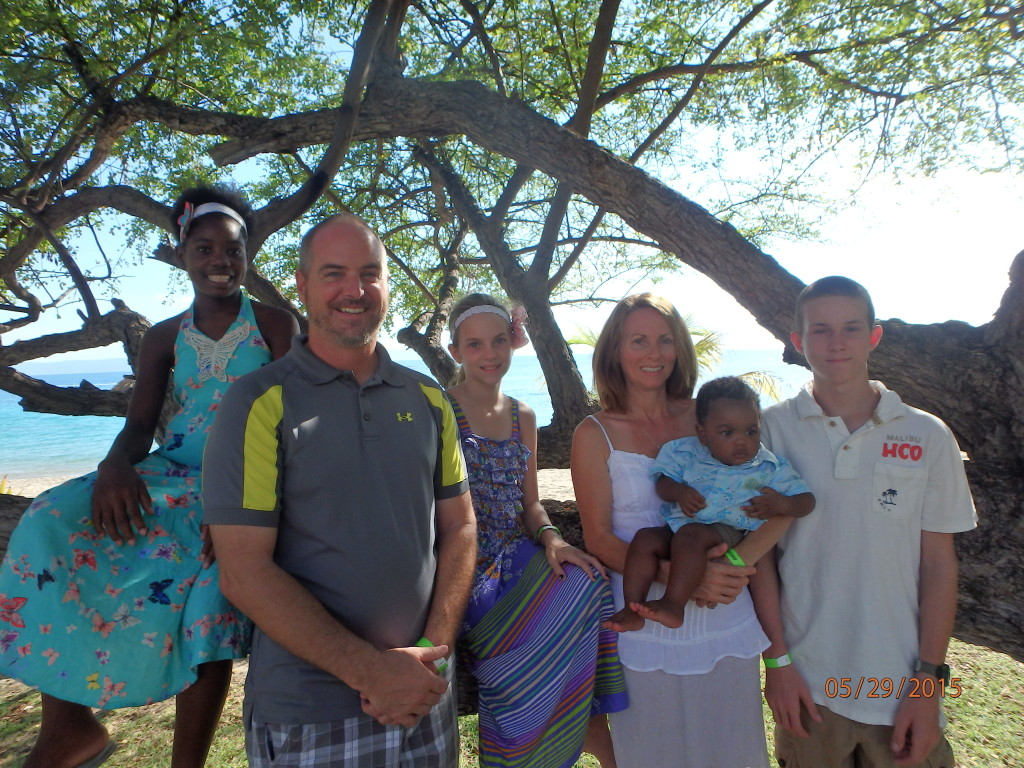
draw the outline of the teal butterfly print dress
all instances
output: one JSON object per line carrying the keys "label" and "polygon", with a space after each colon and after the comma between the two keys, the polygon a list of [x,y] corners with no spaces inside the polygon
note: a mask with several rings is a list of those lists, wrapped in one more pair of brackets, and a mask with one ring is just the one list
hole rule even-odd
{"label": "teal butterfly print dress", "polygon": [[149,535],[118,546],[91,526],[91,496],[96,473],[73,479],[40,495],[27,510],[13,535],[0,571],[0,671],[61,699],[101,708],[141,705],[173,696],[195,681],[199,663],[243,657],[247,652],[252,625],[219,593],[217,565],[202,569],[200,529],[202,521],[201,470],[203,450],[220,399],[232,381],[272,359],[258,330],[249,299],[243,295],[240,313],[227,333],[215,343],[193,327],[191,309],[184,315],[176,338],[172,393],[177,406],[160,447],[134,467],[152,496],[154,515],[147,519]]}

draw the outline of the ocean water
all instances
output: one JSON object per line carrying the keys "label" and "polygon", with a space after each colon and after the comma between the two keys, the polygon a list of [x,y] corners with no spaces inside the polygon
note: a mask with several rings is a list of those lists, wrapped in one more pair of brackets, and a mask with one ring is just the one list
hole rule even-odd
{"label": "ocean water", "polygon": [[[4,426],[0,441],[0,477],[6,476],[16,486],[17,479],[44,476],[80,475],[94,470],[123,425],[123,419],[111,417],[63,416],[22,411],[17,397],[0,389],[0,423]],[[781,363],[781,351],[761,350],[735,350],[724,354],[722,362],[705,379],[721,375],[735,375],[753,371],[768,371],[777,377],[781,398],[791,397],[808,377],[805,369]],[[537,413],[539,425],[547,424],[551,417],[551,405],[540,366],[534,356],[518,355],[502,385],[506,393],[531,405]],[[57,386],[77,386],[83,378],[101,388],[113,387],[129,369],[125,366],[122,370],[99,373],[32,374]],[[575,356],[585,382],[591,386],[591,354],[579,351]],[[427,373],[420,359],[398,359],[402,364]],[[763,396],[762,403],[766,407],[771,401]]]}

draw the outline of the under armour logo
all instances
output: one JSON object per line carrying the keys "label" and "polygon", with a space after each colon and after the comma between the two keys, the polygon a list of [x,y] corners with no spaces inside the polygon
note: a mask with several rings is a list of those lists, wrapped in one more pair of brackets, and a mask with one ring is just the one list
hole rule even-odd
{"label": "under armour logo", "polygon": [[399,422],[413,422],[413,412],[408,412],[404,413],[396,412],[396,417]]}

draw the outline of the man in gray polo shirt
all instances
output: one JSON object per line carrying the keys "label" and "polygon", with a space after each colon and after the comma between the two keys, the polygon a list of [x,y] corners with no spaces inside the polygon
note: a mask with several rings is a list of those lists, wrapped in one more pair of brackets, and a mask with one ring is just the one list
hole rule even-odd
{"label": "man in gray polo shirt", "polygon": [[458,759],[458,735],[448,658],[468,596],[475,557],[476,530],[454,416],[437,383],[392,361],[376,339],[389,305],[385,251],[376,234],[358,218],[342,214],[316,225],[302,240],[296,286],[310,318],[309,337],[297,337],[287,356],[235,382],[221,403],[204,461],[205,522],[209,523],[220,565],[222,590],[255,624],[244,711],[250,766],[455,766]]}

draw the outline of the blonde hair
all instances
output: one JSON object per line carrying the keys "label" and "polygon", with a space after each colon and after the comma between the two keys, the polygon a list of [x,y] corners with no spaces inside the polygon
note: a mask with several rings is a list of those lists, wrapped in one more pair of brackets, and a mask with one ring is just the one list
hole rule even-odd
{"label": "blonde hair", "polygon": [[667,298],[653,293],[642,293],[626,297],[618,302],[605,324],[598,339],[593,356],[594,384],[602,409],[615,412],[625,412],[627,408],[627,386],[620,360],[620,354],[626,318],[633,312],[640,309],[652,309],[665,319],[673,336],[676,355],[676,363],[665,385],[667,396],[671,399],[691,398],[697,378],[697,358],[691,336],[682,317]]}

